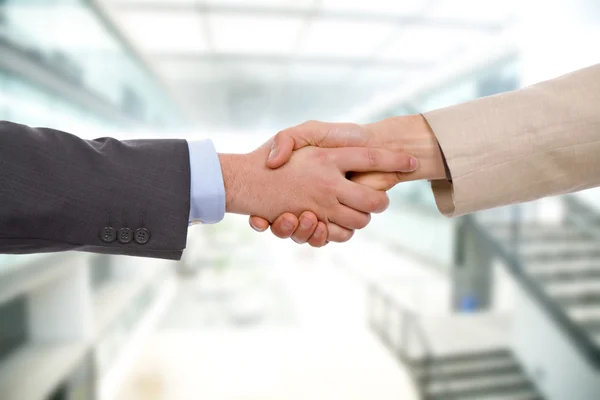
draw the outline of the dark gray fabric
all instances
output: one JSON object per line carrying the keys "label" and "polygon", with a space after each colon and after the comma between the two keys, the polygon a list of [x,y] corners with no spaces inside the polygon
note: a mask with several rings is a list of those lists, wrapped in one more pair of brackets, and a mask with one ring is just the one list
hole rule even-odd
{"label": "dark gray fabric", "polygon": [[[190,202],[190,173],[188,148],[186,140],[142,140],[120,141],[110,138],[84,140],[70,134],[52,129],[33,128],[0,120],[0,253],[11,253],[15,254],[72,250],[172,259],[179,259],[186,243]],[[107,244],[101,240],[100,231],[107,226],[132,229],[145,228],[152,234],[150,240],[144,245],[132,241],[126,244],[115,241]]]}

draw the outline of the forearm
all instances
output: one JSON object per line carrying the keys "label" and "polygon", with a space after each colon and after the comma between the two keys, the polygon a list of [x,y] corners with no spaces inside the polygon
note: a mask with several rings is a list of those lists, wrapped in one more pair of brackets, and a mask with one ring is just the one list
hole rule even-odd
{"label": "forearm", "polygon": [[178,258],[185,247],[188,221],[190,176],[187,143],[183,140],[155,140],[121,141],[109,138],[85,140],[64,132],[50,129],[36,129],[8,122],[0,122],[0,213],[0,252],[13,253],[28,253],[44,251],[81,250],[109,253]]}
{"label": "forearm", "polygon": [[516,91],[488,97],[424,114],[432,127],[446,156],[452,177],[452,184],[440,181],[434,183],[434,192],[441,211],[448,216],[456,216],[488,208],[534,200],[542,197],[568,193],[600,185],[600,114],[597,107],[600,102],[600,64],[548,81]]}

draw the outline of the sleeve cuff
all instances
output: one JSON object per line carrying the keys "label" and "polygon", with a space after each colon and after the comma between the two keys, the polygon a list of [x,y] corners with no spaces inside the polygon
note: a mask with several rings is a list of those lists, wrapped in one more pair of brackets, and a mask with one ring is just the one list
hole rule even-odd
{"label": "sleeve cuff", "polygon": [[217,153],[211,140],[188,142],[190,162],[190,206],[189,223],[217,223],[223,219],[225,212],[225,191],[220,162]]}

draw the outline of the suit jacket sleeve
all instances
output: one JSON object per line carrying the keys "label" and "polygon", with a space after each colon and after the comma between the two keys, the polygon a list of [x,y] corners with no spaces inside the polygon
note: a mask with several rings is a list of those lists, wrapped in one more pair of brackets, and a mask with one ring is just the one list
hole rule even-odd
{"label": "suit jacket sleeve", "polygon": [[533,200],[543,197],[568,193],[600,185],[600,64],[516,91],[489,97],[423,114],[437,137],[447,162],[452,181],[433,181],[432,185],[438,207],[442,213],[448,216],[457,216],[488,208]]}
{"label": "suit jacket sleeve", "polygon": [[186,242],[190,202],[190,172],[187,142],[183,140],[143,140],[121,141],[110,138],[84,140],[67,133],[50,129],[36,129],[13,123],[0,121],[0,253],[30,253],[72,250],[174,259],[180,258]]}

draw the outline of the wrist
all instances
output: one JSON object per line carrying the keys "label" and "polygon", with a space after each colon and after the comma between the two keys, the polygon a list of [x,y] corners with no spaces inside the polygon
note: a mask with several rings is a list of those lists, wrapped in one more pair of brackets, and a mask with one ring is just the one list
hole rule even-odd
{"label": "wrist", "polygon": [[377,147],[381,146],[404,152],[415,156],[419,162],[419,168],[414,172],[410,173],[410,180],[437,180],[446,178],[446,170],[441,150],[438,142],[433,131],[423,116],[419,114],[406,116],[396,117],[392,117],[369,125],[368,129],[372,130],[372,136],[378,144],[372,144]]}
{"label": "wrist", "polygon": [[241,154],[220,154],[218,155],[221,166],[225,191],[225,209],[227,213],[245,214],[245,209],[243,201],[244,197],[244,192],[247,181],[244,176],[246,170],[245,165],[246,164],[245,155]]}

